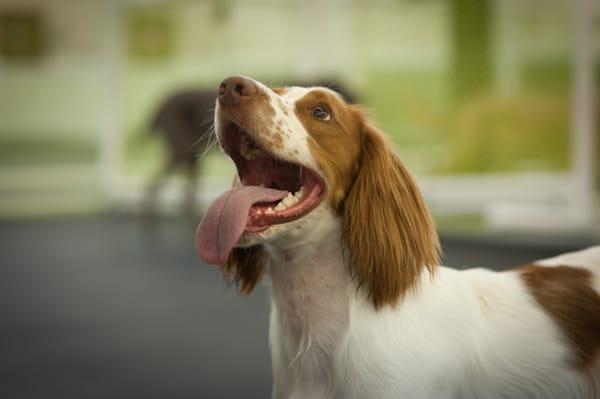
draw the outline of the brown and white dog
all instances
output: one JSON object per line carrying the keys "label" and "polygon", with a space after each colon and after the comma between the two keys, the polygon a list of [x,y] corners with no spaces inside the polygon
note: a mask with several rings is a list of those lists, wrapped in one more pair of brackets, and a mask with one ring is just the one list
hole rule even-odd
{"label": "brown and white dog", "polygon": [[248,294],[268,270],[272,279],[272,306],[270,322],[270,341],[274,379],[273,398],[600,398],[600,246],[538,262],[510,271],[500,273],[479,269],[458,271],[438,265],[438,240],[433,221],[414,180],[390,147],[383,134],[371,125],[360,108],[347,104],[339,95],[325,88],[270,88],[245,77],[230,77],[220,84],[215,117],[216,132],[222,148],[235,162],[238,174],[233,189],[220,196],[207,212],[197,231],[197,247],[200,257],[209,264],[221,264],[226,275]]}

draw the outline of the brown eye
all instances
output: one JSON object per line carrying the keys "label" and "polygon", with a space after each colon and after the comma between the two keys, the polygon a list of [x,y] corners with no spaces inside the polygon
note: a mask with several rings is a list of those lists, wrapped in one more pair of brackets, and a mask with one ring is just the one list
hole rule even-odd
{"label": "brown eye", "polygon": [[330,113],[326,106],[320,105],[315,107],[314,107],[312,111],[312,116],[316,119],[326,121],[330,119]]}

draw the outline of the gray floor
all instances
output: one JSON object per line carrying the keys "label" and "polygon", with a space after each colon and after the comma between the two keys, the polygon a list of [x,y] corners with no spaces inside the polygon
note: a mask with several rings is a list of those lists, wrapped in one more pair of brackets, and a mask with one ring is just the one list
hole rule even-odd
{"label": "gray floor", "polygon": [[[201,264],[196,258],[193,242],[194,225],[175,219],[164,220],[155,229],[145,230],[131,217],[113,215],[40,221],[0,223],[0,398],[28,398],[269,398],[271,375],[267,341],[268,295],[266,289],[261,288],[248,298],[239,297],[232,289],[226,291],[217,269]],[[452,236],[443,239],[446,264],[500,268],[555,254],[578,245],[523,246]]]}

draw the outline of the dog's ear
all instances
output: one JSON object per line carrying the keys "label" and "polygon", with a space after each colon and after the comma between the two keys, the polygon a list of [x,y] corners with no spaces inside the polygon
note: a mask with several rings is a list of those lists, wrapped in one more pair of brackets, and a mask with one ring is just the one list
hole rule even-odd
{"label": "dog's ear", "polygon": [[234,282],[242,294],[248,295],[262,278],[266,269],[266,265],[268,257],[267,253],[261,245],[249,247],[244,247],[234,248],[231,252],[227,261],[223,266],[223,271],[224,277],[227,282]]}
{"label": "dog's ear", "polygon": [[376,308],[389,304],[394,305],[409,290],[415,286],[423,268],[434,269],[438,262],[439,254],[439,243],[433,220],[426,207],[422,196],[414,180],[397,156],[393,152],[385,137],[374,127],[363,121],[361,129],[362,151],[359,171],[345,200],[343,209],[344,239],[350,258],[352,272],[360,285],[365,287],[370,298]]}

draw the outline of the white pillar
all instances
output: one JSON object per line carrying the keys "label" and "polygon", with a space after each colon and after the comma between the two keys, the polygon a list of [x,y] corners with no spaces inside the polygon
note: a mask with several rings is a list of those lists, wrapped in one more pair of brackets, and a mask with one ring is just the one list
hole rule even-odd
{"label": "white pillar", "polygon": [[571,96],[572,100],[571,119],[571,175],[572,179],[571,198],[571,206],[577,219],[585,226],[589,227],[593,226],[595,193],[594,186],[594,164],[596,148],[595,137],[595,107],[592,45],[593,14],[592,5],[592,0],[573,0],[574,12],[574,47],[572,76],[573,84]]}
{"label": "white pillar", "polygon": [[[295,63],[295,75],[303,80],[309,80],[313,79],[318,75],[319,69],[322,64],[322,54],[328,38],[323,37],[323,20],[322,9],[326,6],[318,0],[305,0],[302,3],[298,18],[298,26],[295,33],[298,51],[298,57]],[[326,49],[326,51],[331,51],[331,49]]]}
{"label": "white pillar", "polygon": [[121,43],[124,39],[121,35],[121,25],[122,9],[119,1],[109,0],[104,3],[103,11],[104,25],[104,38],[102,57],[97,67],[99,87],[98,94],[101,98],[99,102],[102,106],[98,113],[100,117],[100,134],[99,138],[100,154],[100,171],[105,198],[109,200],[113,199],[118,188],[121,165],[121,131],[120,116],[122,104],[120,85],[120,69]]}
{"label": "white pillar", "polygon": [[520,15],[519,2],[515,2],[511,0],[504,0],[495,2],[491,4],[495,8],[494,13],[496,17],[493,21],[493,30],[494,34],[493,38],[495,46],[493,54],[495,74],[494,75],[494,81],[495,91],[505,95],[514,95],[518,90],[521,84],[519,73],[521,57],[520,22]]}

